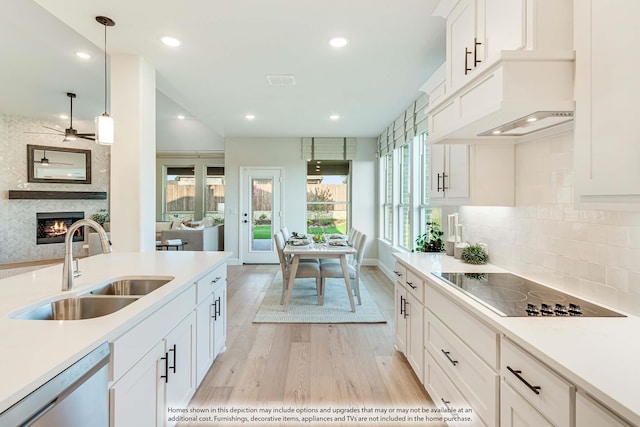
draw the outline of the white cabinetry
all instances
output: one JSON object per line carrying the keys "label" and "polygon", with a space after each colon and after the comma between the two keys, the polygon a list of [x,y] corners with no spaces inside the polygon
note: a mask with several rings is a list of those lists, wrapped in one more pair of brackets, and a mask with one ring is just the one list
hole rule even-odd
{"label": "white cabinetry", "polygon": [[580,392],[576,394],[576,427],[599,427],[603,426],[612,427],[630,427],[630,424],[628,424],[619,418],[613,413],[589,397]]}
{"label": "white cabinetry", "polygon": [[198,298],[196,310],[196,329],[197,333],[196,350],[196,376],[197,384],[201,383],[216,357],[224,349],[226,338],[226,266],[222,265],[196,283]]}
{"label": "white cabinetry", "polygon": [[501,391],[501,427],[556,427],[545,418],[529,403],[520,395],[513,390],[508,384],[502,384]]}
{"label": "white cabinetry", "polygon": [[640,34],[637,30],[637,18],[640,14],[640,2],[593,0],[586,0],[575,7],[576,89],[576,117],[574,147],[574,163],[576,171],[576,194],[578,203],[587,208],[634,210],[640,209],[640,170],[637,160],[640,156],[640,123],[637,118],[637,103],[640,98],[640,84],[637,78],[637,69],[640,62],[640,51],[636,48],[640,42]]}
{"label": "white cabinetry", "polygon": [[396,311],[395,315],[396,321],[396,349],[404,353],[410,365],[420,380],[422,381],[424,343],[423,343],[424,313],[424,281],[412,271],[407,269],[399,263],[396,263],[395,269],[397,277],[395,288]]}
{"label": "white cabinetry", "polygon": [[465,144],[430,144],[430,190],[429,195],[432,206],[450,205],[513,206],[515,201],[515,155],[514,146],[509,144],[487,144],[469,146]]}
{"label": "white cabinetry", "polygon": [[[165,408],[169,406],[178,407],[182,407],[186,405],[196,390],[195,365],[195,313],[191,312],[181,323],[168,334],[164,340],[165,346],[165,355],[163,359],[165,363],[164,375],[161,376],[164,381],[166,400],[163,406]],[[175,425],[175,422],[169,422],[164,425]]]}

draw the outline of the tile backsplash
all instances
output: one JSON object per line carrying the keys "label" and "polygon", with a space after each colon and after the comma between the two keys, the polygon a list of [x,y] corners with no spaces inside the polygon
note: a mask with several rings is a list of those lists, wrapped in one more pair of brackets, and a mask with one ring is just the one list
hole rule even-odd
{"label": "tile backsplash", "polygon": [[491,262],[506,269],[534,278],[582,297],[631,313],[640,314],[640,212],[626,212],[577,209],[573,201],[573,131],[518,144],[516,148],[516,207],[460,207],[460,221],[465,224],[466,236],[469,242],[484,242],[489,244]]}
{"label": "tile backsplash", "polygon": [[[108,209],[108,200],[8,200],[8,190],[103,191],[108,191],[110,170],[110,148],[87,140],[81,140],[71,143],[62,143],[62,136],[27,133],[46,129],[42,125],[54,127],[56,123],[10,114],[0,114],[0,189],[2,193],[0,199],[0,264],[58,258],[64,257],[64,243],[36,245],[36,212],[52,212],[83,211],[86,218],[103,208]],[[51,146],[70,146],[92,150],[92,184],[47,184],[27,182],[27,144]],[[93,123],[74,122],[75,127],[82,130],[93,127]],[[83,242],[74,243],[74,252],[80,253]]]}

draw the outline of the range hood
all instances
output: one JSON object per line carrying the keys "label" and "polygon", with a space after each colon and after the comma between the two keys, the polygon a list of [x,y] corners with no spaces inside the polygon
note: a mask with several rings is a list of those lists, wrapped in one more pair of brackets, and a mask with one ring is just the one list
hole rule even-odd
{"label": "range hood", "polygon": [[476,143],[491,140],[515,142],[532,134],[573,120],[575,105],[573,98],[573,82],[575,53],[571,51],[552,52],[524,51],[503,51],[496,61],[478,72],[459,88],[453,88],[447,93],[438,92],[435,99],[431,98],[425,113],[429,116],[429,142],[434,143]]}

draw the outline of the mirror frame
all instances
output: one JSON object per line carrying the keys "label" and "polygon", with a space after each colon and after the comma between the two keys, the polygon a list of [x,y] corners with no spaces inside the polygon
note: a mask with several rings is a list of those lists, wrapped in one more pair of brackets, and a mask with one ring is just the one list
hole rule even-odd
{"label": "mirror frame", "polygon": [[[79,184],[91,184],[91,150],[87,149],[80,149],[63,147],[34,145],[28,144],[27,147],[27,158],[28,182],[39,183],[56,183]],[[80,154],[85,156],[85,179],[81,180],[75,179],[53,178],[39,178],[35,176],[35,170],[34,163],[36,150],[44,150],[52,152],[66,152]]]}

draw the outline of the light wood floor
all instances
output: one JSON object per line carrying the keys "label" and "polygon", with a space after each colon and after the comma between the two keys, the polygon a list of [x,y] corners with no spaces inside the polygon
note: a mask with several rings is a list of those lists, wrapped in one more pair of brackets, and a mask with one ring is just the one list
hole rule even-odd
{"label": "light wood floor", "polygon": [[[190,406],[208,408],[237,406],[264,407],[397,407],[432,407],[433,403],[414,374],[404,356],[394,350],[394,299],[392,282],[376,267],[366,267],[362,269],[363,282],[387,319],[387,324],[253,324],[252,319],[279,267],[268,265],[250,265],[246,266],[228,266],[228,325],[227,350],[218,357],[193,398]],[[216,423],[209,422],[186,424],[182,426],[206,425],[215,427]],[[358,425],[377,425],[365,422]],[[233,424],[219,423],[224,427]],[[327,425],[336,426],[341,424],[332,423]],[[304,425],[324,425],[309,423]]]}

